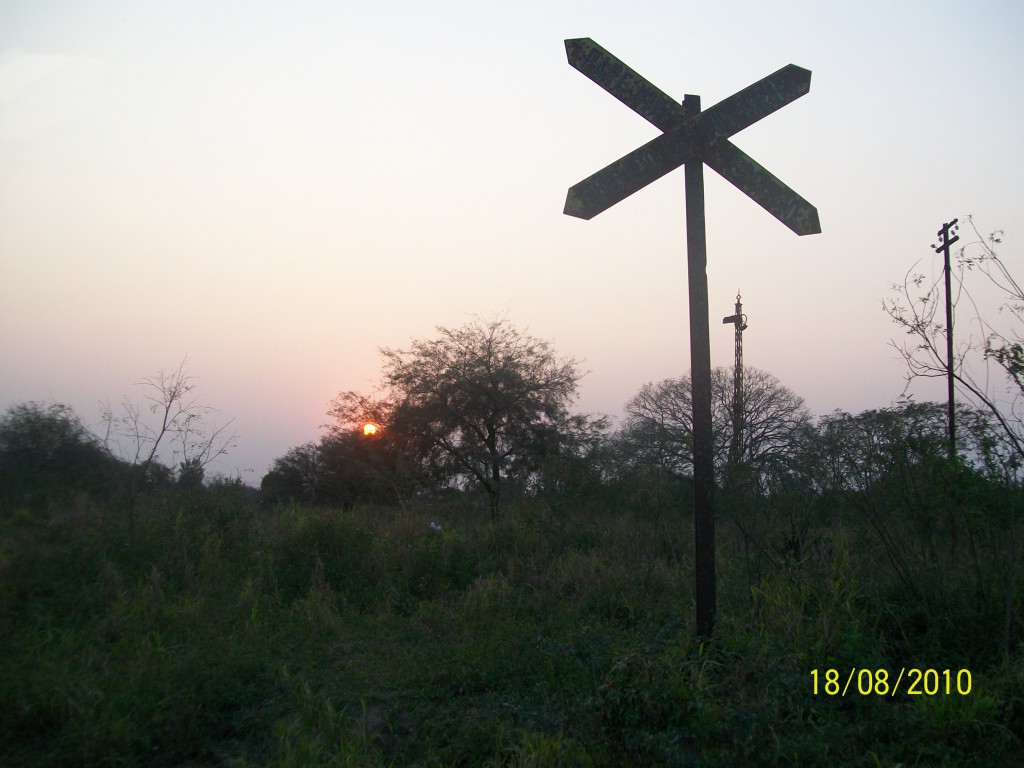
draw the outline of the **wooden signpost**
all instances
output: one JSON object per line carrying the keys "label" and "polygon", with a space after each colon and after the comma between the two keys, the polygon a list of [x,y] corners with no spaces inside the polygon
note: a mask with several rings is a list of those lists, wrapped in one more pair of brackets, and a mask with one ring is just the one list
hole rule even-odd
{"label": "wooden signpost", "polygon": [[817,209],[730,142],[729,137],[809,92],[811,72],[790,64],[702,112],[699,96],[687,95],[681,105],[589,38],[565,40],[568,63],[661,130],[662,134],[569,189],[563,213],[588,220],[678,167],[685,166],[693,431],[696,629],[698,637],[710,637],[716,615],[715,548],[713,497],[714,481],[711,406],[711,379],[703,176],[704,163],[727,179],[800,236],[821,232]]}

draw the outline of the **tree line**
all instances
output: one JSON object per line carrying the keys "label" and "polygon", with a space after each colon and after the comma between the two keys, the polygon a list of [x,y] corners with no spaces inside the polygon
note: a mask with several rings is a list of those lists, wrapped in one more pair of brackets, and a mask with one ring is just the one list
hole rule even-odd
{"label": "tree line", "polygon": [[[358,498],[400,504],[424,490],[477,491],[494,515],[504,501],[527,494],[576,495],[599,487],[605,499],[616,488],[658,495],[664,487],[683,484],[692,473],[691,384],[688,375],[645,384],[625,405],[625,420],[613,431],[608,418],[572,412],[582,374],[578,360],[557,355],[550,344],[516,328],[505,319],[477,319],[458,329],[438,328],[436,338],[414,341],[408,349],[384,349],[381,388],[374,396],[344,391],[331,403],[329,431],[321,439],[293,449],[276,461],[261,485],[267,497],[312,503],[353,504]],[[736,426],[730,368],[713,371],[713,420],[716,485],[733,493],[740,488],[763,495],[800,484],[821,493],[860,488],[881,478],[887,467],[878,457],[910,449],[912,462],[930,460],[944,429],[940,408],[905,397],[915,379],[946,376],[945,326],[937,316],[941,279],[927,278],[914,267],[882,307],[908,338],[894,345],[907,362],[907,390],[894,406],[853,414],[840,411],[814,419],[801,399],[768,371],[745,369],[742,422]],[[994,248],[1003,240],[1001,231],[983,238],[968,217],[976,237],[962,246],[956,258],[957,309],[974,308],[957,340],[954,374],[963,398],[956,412],[962,431],[954,463],[993,482],[1015,484],[1024,452],[1024,423],[1019,410],[1024,387],[1022,337],[1024,294]],[[983,314],[972,290],[995,289],[998,312]],[[380,427],[372,436],[362,434],[365,422]],[[971,276],[984,278],[971,289]]]}
{"label": "tree line", "polygon": [[202,489],[207,467],[234,447],[238,436],[231,430],[232,420],[218,424],[216,410],[199,402],[195,377],[187,373],[184,360],[174,369],[160,372],[139,382],[143,400],[123,396],[118,406],[102,403],[99,427],[91,430],[69,406],[59,403],[25,402],[10,406],[0,418],[0,507],[11,511],[22,508],[39,511],[57,507],[81,496],[97,500],[117,499],[125,503],[133,531],[136,501],[147,489],[176,487],[187,490]]}
{"label": "tree line", "polygon": [[[504,319],[476,320],[458,329],[439,328],[437,338],[413,342],[409,349],[383,349],[383,387],[375,396],[343,391],[330,405],[331,424],[322,439],[292,449],[276,460],[260,486],[267,498],[315,504],[406,503],[421,494],[458,491],[479,495],[493,515],[503,504],[528,495],[557,501],[586,494],[618,499],[624,494],[649,497],[668,487],[682,488],[692,474],[691,380],[688,375],[645,384],[625,405],[622,425],[612,430],[609,418],[572,412],[582,371],[576,359],[558,356],[549,343],[536,339]],[[715,368],[712,385],[716,485],[722,490],[764,496],[799,487],[813,493],[865,490],[895,468],[897,454],[915,467],[939,459],[946,430],[944,406],[905,399],[890,407],[855,414],[839,411],[814,419],[801,398],[767,371],[747,366],[744,372],[743,422],[736,451],[729,450],[734,435],[733,370]],[[958,412],[962,430],[959,459],[962,470],[1001,484],[1015,481],[1021,458],[1014,442],[1006,439],[1000,420],[989,410],[961,404]],[[373,434],[364,433],[365,424],[375,425]]]}
{"label": "tree line", "polygon": [[[476,319],[458,328],[438,327],[436,337],[413,341],[408,348],[382,348],[381,383],[376,393],[342,392],[329,404],[330,424],[320,439],[292,448],[275,460],[259,486],[264,501],[351,507],[354,503],[405,504],[435,496],[478,497],[493,517],[505,504],[536,496],[552,503],[683,499],[692,472],[691,383],[688,375],[645,384],[625,403],[623,421],[613,430],[610,419],[573,410],[583,373],[580,363],[501,317]],[[6,506],[43,505],[80,493],[96,495],[117,487],[133,515],[135,498],[150,486],[202,487],[206,467],[235,444],[230,421],[218,427],[217,412],[196,400],[196,380],[185,372],[185,363],[142,381],[143,404],[124,397],[118,407],[104,404],[99,431],[88,430],[70,408],[61,404],[21,403],[0,416],[0,501]],[[715,481],[724,499],[739,493],[765,497],[789,488],[820,494],[866,489],[893,470],[896,452],[913,465],[931,462],[945,431],[939,406],[903,398],[891,407],[854,414],[839,411],[814,419],[800,397],[769,372],[749,367],[743,373],[743,415],[737,426],[731,368],[715,368],[712,385]],[[1002,233],[983,238],[963,245],[957,260],[958,297],[976,308],[967,277],[981,274],[1003,297],[997,316],[1014,321],[1008,326],[978,315],[967,327],[983,329],[983,335],[960,334],[955,375],[966,396],[957,412],[962,432],[956,455],[959,469],[998,483],[1016,483],[1024,451],[1019,404],[1024,388],[1020,328],[1024,295],[995,250]],[[911,270],[883,307],[909,339],[897,348],[907,361],[908,384],[917,378],[945,375],[944,326],[936,316],[940,281]],[[1002,371],[1002,385],[992,387],[987,365]]]}
{"label": "tree line", "polygon": [[[550,500],[587,496],[661,498],[667,488],[684,486],[692,472],[690,380],[686,375],[645,384],[625,403],[622,423],[613,430],[609,418],[574,412],[582,371],[579,362],[502,318],[476,319],[459,328],[438,328],[435,338],[415,340],[405,349],[384,348],[380,388],[376,393],[342,392],[329,404],[327,433],[278,457],[260,484],[265,500],[349,507],[358,502],[401,505],[428,494],[479,495],[493,516],[505,502],[539,494]],[[196,400],[196,382],[182,364],[141,381],[143,403],[124,397],[117,406],[103,405],[99,430],[88,430],[72,410],[63,404],[21,403],[0,416],[0,500],[8,507],[118,486],[130,504],[149,485],[201,487],[207,466],[235,445],[230,421],[218,426],[217,412]],[[938,409],[905,397],[892,407],[855,414],[838,412],[814,419],[799,396],[768,372],[749,367],[745,370],[742,424],[734,424],[732,370],[720,367],[713,372],[714,467],[718,488],[764,494],[800,484],[819,492],[860,487],[885,471],[876,459],[897,445],[930,455],[942,427]],[[957,337],[954,374],[964,398],[957,413],[962,429],[957,455],[964,468],[998,482],[1016,481],[1024,448],[1022,333],[1024,293],[996,251],[1003,232],[982,237],[969,217],[975,237],[960,248],[956,261],[957,309],[974,308]],[[907,338],[894,345],[907,362],[907,387],[916,379],[946,376],[945,326],[938,314],[941,280],[914,266],[882,306]],[[995,289],[997,312],[982,313],[972,291]]]}
{"label": "tree line", "polygon": [[[437,338],[415,341],[406,349],[383,349],[382,387],[375,395],[342,391],[329,405],[330,424],[321,439],[294,447],[276,460],[259,487],[263,500],[349,508],[356,503],[405,505],[428,497],[476,497],[494,517],[504,505],[534,496],[555,505],[569,503],[685,504],[692,467],[691,381],[687,375],[646,384],[625,404],[623,422],[613,430],[608,418],[573,411],[582,372],[578,360],[557,355],[550,343],[533,337],[504,318],[477,319],[457,329],[439,328]],[[0,501],[8,508],[58,503],[78,493],[95,496],[120,492],[132,512],[137,495],[152,486],[202,487],[205,466],[228,451],[236,435],[211,421],[212,410],[195,400],[196,383],[181,367],[142,381],[147,405],[142,407],[125,397],[119,410],[105,405],[100,433],[89,430],[68,406],[27,402],[12,407],[0,418]],[[732,369],[716,368],[712,378],[715,478],[723,500],[740,494],[764,498],[798,489],[805,494],[866,493],[903,466],[920,469],[939,461],[946,434],[943,406],[903,399],[891,407],[854,414],[839,411],[814,419],[801,398],[766,370],[745,368],[742,428],[736,432]],[[960,445],[955,469],[999,485],[1016,485],[1021,464],[1020,441],[1007,431],[1007,417],[992,407],[959,403]],[[1007,342],[994,351],[990,341],[986,354],[1015,370],[1014,346]],[[176,464],[161,461],[168,449]]]}

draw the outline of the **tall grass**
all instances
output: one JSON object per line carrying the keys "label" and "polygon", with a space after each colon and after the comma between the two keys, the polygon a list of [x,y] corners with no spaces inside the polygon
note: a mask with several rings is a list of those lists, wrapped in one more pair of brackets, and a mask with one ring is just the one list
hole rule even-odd
{"label": "tall grass", "polygon": [[[852,501],[811,518],[797,553],[788,543],[794,526],[785,509],[724,504],[719,526],[719,619],[714,642],[693,642],[691,521],[639,509],[554,511],[540,501],[526,502],[494,520],[469,508],[354,509],[258,508],[231,486],[144,498],[137,509],[135,550],[129,551],[126,523],[116,509],[79,503],[45,517],[10,510],[0,521],[0,754],[9,766],[218,765],[246,766],[1017,765],[1024,762],[1024,658],[1018,593],[1008,609],[998,581],[1009,565],[999,557],[928,560],[918,520],[886,521],[918,547],[894,553],[913,576],[917,595],[909,591],[874,528]],[[968,696],[831,696],[813,693],[811,671],[906,667],[970,668],[974,685]],[[1010,516],[1003,535],[1020,535],[1020,520]],[[981,528],[974,527],[975,545],[985,554]]]}

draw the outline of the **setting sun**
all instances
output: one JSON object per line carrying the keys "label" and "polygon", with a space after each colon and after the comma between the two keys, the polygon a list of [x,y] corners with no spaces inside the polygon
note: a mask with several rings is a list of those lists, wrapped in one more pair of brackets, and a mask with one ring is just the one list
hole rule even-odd
{"label": "setting sun", "polygon": [[364,424],[362,429],[364,436],[372,436],[377,434],[379,428],[378,425],[372,422],[368,422]]}

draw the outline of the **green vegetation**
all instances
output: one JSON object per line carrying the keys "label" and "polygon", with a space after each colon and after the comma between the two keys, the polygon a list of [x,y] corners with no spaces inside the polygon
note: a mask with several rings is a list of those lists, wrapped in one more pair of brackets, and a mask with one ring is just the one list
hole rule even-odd
{"label": "green vegetation", "polygon": [[[893,408],[812,418],[798,397],[765,372],[749,370],[748,433],[717,450],[718,621],[710,642],[694,642],[691,452],[688,379],[646,385],[629,403],[621,429],[568,411],[576,380],[574,365],[498,321],[392,357],[392,374],[426,354],[420,377],[396,378],[382,400],[345,392],[331,406],[337,424],[323,440],[290,450],[264,478],[261,493],[230,480],[206,480],[202,468],[229,445],[225,430],[207,426],[182,371],[148,380],[154,429],[130,403],[100,441],[64,406],[17,405],[0,418],[0,756],[5,766],[852,766],[1016,766],[1024,764],[1024,507],[1020,452],[998,410],[960,406],[957,456],[949,457],[943,404],[903,402]],[[718,431],[728,432],[728,372],[718,371]],[[185,458],[175,469],[161,464],[157,448],[170,440]]]}
{"label": "green vegetation", "polygon": [[[274,766],[1019,765],[1024,757],[1024,665],[1019,591],[1007,591],[1005,547],[1020,534],[1024,498],[977,476],[953,478],[938,464],[925,503],[937,528],[928,539],[905,499],[883,487],[805,502],[799,495],[723,501],[719,530],[720,618],[715,642],[698,647],[692,640],[691,525],[678,492],[661,507],[598,505],[580,509],[538,496],[510,506],[492,521],[486,499],[465,495],[442,504],[332,509],[258,505],[238,483],[149,490],[136,504],[136,552],[128,551],[128,521],[115,507],[79,496],[44,512],[7,508],[0,523],[0,749],[7,766],[205,765]],[[811,671],[859,669],[887,668],[893,679],[901,666],[972,671],[969,695],[815,696]],[[806,516],[802,550],[788,549],[793,504]],[[863,508],[867,503],[886,523],[884,540]]]}

